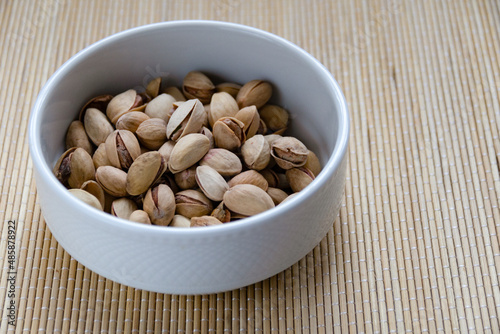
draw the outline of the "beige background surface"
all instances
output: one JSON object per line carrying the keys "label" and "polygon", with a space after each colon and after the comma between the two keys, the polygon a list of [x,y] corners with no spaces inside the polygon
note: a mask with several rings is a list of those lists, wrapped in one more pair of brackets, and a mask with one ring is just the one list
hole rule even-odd
{"label": "beige background surface", "polygon": [[[500,3],[494,0],[346,1],[253,1],[231,0],[197,1],[75,1],[67,0],[23,1],[0,0],[0,190],[1,239],[0,244],[0,332],[162,332],[225,332],[331,332],[332,328],[342,332],[386,333],[391,332],[458,332],[499,333],[500,291],[499,207],[500,187]],[[244,288],[214,295],[182,296],[150,293],[114,283],[86,269],[70,257],[53,238],[41,214],[28,150],[27,125],[31,108],[42,85],[61,64],[82,48],[110,34],[148,23],[181,19],[215,19],[246,24],[275,33],[299,45],[318,59],[331,71],[342,87],[351,111],[352,129],[344,204],[328,235],[311,253],[287,270],[267,280]],[[15,244],[17,277],[13,298],[9,298],[8,220],[16,220]],[[15,306],[15,326],[7,324],[11,299]]]}

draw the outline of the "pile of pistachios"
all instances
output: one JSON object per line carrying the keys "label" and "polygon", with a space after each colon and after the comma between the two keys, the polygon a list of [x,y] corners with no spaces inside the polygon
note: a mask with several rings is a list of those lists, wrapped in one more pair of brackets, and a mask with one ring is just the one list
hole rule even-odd
{"label": "pile of pistachios", "polygon": [[177,227],[195,227],[222,224],[258,214],[284,202],[312,182],[322,168],[317,156],[299,140],[285,134],[289,121],[289,112],[282,107],[268,103],[273,93],[272,84],[262,80],[253,80],[242,85],[226,82],[215,85],[206,74],[194,70],[185,76],[181,88],[173,86],[163,87],[162,78],[157,78],[149,82],[144,93],[131,89],[116,95],[103,95],[92,98],[81,109],[78,120],[71,122],[66,135],[66,150],[58,160],[54,168],[55,177],[76,197],[88,204],[118,217],[141,223]]}

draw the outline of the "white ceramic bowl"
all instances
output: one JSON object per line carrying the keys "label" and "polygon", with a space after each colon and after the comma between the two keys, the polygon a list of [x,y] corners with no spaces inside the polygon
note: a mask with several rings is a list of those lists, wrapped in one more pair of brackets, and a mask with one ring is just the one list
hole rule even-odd
{"label": "white ceramic bowl", "polygon": [[[263,280],[293,265],[315,247],[330,229],[338,213],[343,197],[349,129],[349,118],[345,100],[338,85],[330,73],[313,57],[295,45],[275,35],[247,26],[211,21],[174,21],[143,26],[119,33],[95,43],[74,56],[56,71],[41,91],[32,111],[29,128],[29,142],[41,208],[49,228],[58,241],[76,260],[97,273],[115,281],[137,288],[172,294],[203,294],[231,290]],[[264,213],[233,223],[212,227],[191,229],[151,226],[125,221],[94,209],[71,196],[52,174],[52,167],[64,149],[65,131],[85,101],[94,96],[105,93],[116,94],[132,87],[140,88],[155,76],[166,76],[171,83],[180,85],[185,74],[193,69],[231,81],[243,83],[253,79],[266,79],[275,87],[273,102],[287,108],[292,115],[290,132],[302,140],[319,155],[324,167],[316,179],[295,198]]]}

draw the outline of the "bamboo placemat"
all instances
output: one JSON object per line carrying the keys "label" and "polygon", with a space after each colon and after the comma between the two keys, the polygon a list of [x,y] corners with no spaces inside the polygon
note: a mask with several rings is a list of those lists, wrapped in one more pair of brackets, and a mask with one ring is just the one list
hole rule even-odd
{"label": "bamboo placemat", "polygon": [[[221,0],[207,1],[136,1],[4,0],[0,2],[0,120],[0,185],[1,191],[0,292],[1,332],[186,332],[332,332],[332,328],[340,332],[458,332],[499,333],[500,293],[499,205],[500,189],[500,4],[497,0],[481,1],[449,0],[264,1]],[[313,251],[290,268],[269,279],[241,289],[212,295],[194,296],[166,295],[133,289],[98,276],[71,258],[54,239],[41,216],[28,148],[27,127],[30,110],[42,85],[65,60],[86,46],[110,34],[144,24],[177,19],[216,19],[241,23],[267,30],[294,42],[320,60],[340,82],[353,118],[344,204],[329,233]],[[11,314],[15,325],[9,324]]]}

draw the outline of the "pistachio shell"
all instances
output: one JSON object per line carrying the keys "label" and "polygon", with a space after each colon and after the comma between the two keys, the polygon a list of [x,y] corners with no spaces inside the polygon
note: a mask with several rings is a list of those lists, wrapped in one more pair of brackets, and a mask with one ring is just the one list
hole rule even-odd
{"label": "pistachio shell", "polygon": [[148,214],[152,223],[156,225],[167,226],[169,225],[173,218],[175,213],[175,198],[173,193],[171,189],[167,186],[163,184],[157,186],[148,190],[144,199],[144,203],[143,208]]}
{"label": "pistachio shell", "polygon": [[120,218],[128,220],[131,214],[136,210],[137,210],[137,206],[135,202],[130,199],[126,198],[122,197],[124,198],[120,198],[113,201],[111,207],[111,214]]}
{"label": "pistachio shell", "polygon": [[131,195],[139,195],[147,191],[154,182],[159,179],[166,170],[166,165],[162,156],[158,151],[152,151],[140,155],[131,165],[127,174],[126,181],[126,190]]}
{"label": "pistachio shell", "polygon": [[199,100],[193,99],[185,102],[174,111],[166,127],[166,134],[167,138],[176,141],[186,135],[192,133],[198,133],[202,128],[206,118],[206,114],[202,105]]}
{"label": "pistachio shell", "polygon": [[69,189],[69,192],[74,196],[85,203],[97,209],[102,211],[103,209],[99,201],[95,196],[84,190],[80,189]]}
{"label": "pistachio shell", "polygon": [[107,106],[106,111],[106,115],[114,125],[120,117],[124,114],[130,111],[135,106],[141,102],[142,102],[142,98],[138,95],[136,91],[132,89],[130,89],[121,93],[112,98],[112,99]]}
{"label": "pistachio shell", "polygon": [[191,218],[191,227],[199,227],[208,226],[219,225],[223,223],[216,218],[212,216],[203,216],[201,217],[195,217]]}
{"label": "pistachio shell", "polygon": [[84,118],[84,124],[85,130],[88,136],[93,143],[98,146],[102,143],[104,143],[109,134],[113,132],[114,128],[113,127],[106,117],[106,115],[97,109],[93,108],[90,108],[86,110]]}
{"label": "pistachio shell", "polygon": [[247,167],[251,169],[258,170],[263,170],[268,166],[271,159],[270,148],[268,144],[263,135],[256,135],[246,141],[241,148],[241,153],[244,161]]}
{"label": "pistachio shell", "polygon": [[74,147],[78,147],[82,148],[90,154],[93,154],[93,148],[85,130],[83,123],[77,120],[71,123],[68,129],[66,136],[66,149]]}
{"label": "pistachio shell", "polygon": [[106,94],[107,95],[102,95],[94,97],[87,101],[81,109],[79,114],[79,118],[78,119],[83,122],[85,113],[87,109],[92,108],[93,108],[97,109],[103,113],[107,112],[106,111],[107,106],[113,97],[112,95]]}
{"label": "pistachio shell", "polygon": [[308,156],[306,162],[303,167],[307,168],[308,169],[316,176],[320,173],[322,168],[319,160],[315,153],[313,151],[309,150]]}
{"label": "pistachio shell", "polygon": [[135,135],[131,132],[127,130],[116,130],[109,135],[105,142],[106,148],[106,154],[108,159],[112,166],[123,169],[128,169],[131,165],[134,160],[141,154],[140,145]]}
{"label": "pistachio shell", "polygon": [[96,169],[101,166],[107,166],[111,165],[111,163],[108,158],[107,156],[105,143],[101,143],[95,151],[92,158],[93,160],[94,165]]}
{"label": "pistachio shell", "polygon": [[259,128],[260,124],[260,116],[258,110],[253,104],[252,106],[245,107],[238,111],[235,117],[244,123],[244,130],[247,139],[253,137],[257,132]]}
{"label": "pistachio shell", "polygon": [[198,133],[192,133],[181,138],[174,147],[171,153],[169,164],[170,171],[175,174],[190,167],[199,161],[210,149],[210,143],[207,137]]}
{"label": "pistachio shell", "polygon": [[269,187],[278,187],[279,183],[279,178],[276,172],[271,169],[267,168],[259,172],[266,180],[268,183]]}
{"label": "pistachio shell", "polygon": [[103,189],[102,188],[96,181],[92,180],[87,180],[89,181],[84,182],[81,187],[80,189],[84,190],[95,196],[98,199],[101,206],[103,209],[105,206],[105,194]]}
{"label": "pistachio shell", "polygon": [[278,205],[288,197],[288,194],[284,191],[278,188],[269,187],[267,190],[267,192],[272,199],[275,205]]}
{"label": "pistachio shell", "polygon": [[264,137],[268,143],[270,148],[271,148],[273,143],[277,140],[281,138],[282,138],[282,136],[277,134],[268,134],[270,135],[265,135]]}
{"label": "pistachio shell", "polygon": [[190,227],[191,225],[191,220],[181,215],[175,214],[169,226],[172,227]]}
{"label": "pistachio shell", "polygon": [[186,189],[194,188],[197,184],[196,179],[196,165],[194,165],[174,175],[175,182],[178,186],[180,188],[185,190]]}
{"label": "pistachio shell", "polygon": [[151,221],[148,214],[145,211],[141,210],[134,210],[130,215],[128,219],[131,221],[132,221],[144,224],[151,225]]}
{"label": "pistachio shell", "polygon": [[157,78],[151,80],[146,87],[146,93],[149,97],[153,99],[157,97],[159,93],[161,85],[162,79],[161,77],[157,77]]}
{"label": "pistachio shell", "polygon": [[204,105],[210,101],[211,97],[215,90],[215,87],[212,82],[207,76],[202,73],[198,71],[193,71],[188,73],[185,77],[183,81],[183,93],[186,98],[191,99],[198,98]]}
{"label": "pistachio shell", "polygon": [[118,197],[123,197],[127,195],[126,186],[127,173],[122,170],[112,166],[102,166],[96,169],[96,180],[103,189],[104,191],[113,196]]}
{"label": "pistachio shell", "polygon": [[274,207],[274,203],[272,199],[265,191],[258,187],[250,184],[239,184],[232,187],[227,191],[225,192],[223,200],[226,207],[233,212],[247,216],[258,214]]}
{"label": "pistachio shell", "polygon": [[306,162],[309,152],[306,146],[300,141],[294,137],[287,136],[277,139],[272,145],[271,150],[271,154],[275,159],[278,166],[286,170],[295,167],[299,167],[303,166]]}
{"label": "pistachio shell", "polygon": [[147,120],[151,118],[143,112],[141,111],[131,111],[121,116],[116,123],[116,129],[125,130],[131,131],[131,132],[135,133],[142,122],[146,121]]}
{"label": "pistachio shell", "polygon": [[302,190],[314,180],[314,175],[309,169],[302,167],[292,168],[286,171],[286,177],[289,183],[291,188],[294,192],[298,192]]}
{"label": "pistachio shell", "polygon": [[175,196],[176,208],[176,213],[184,216],[190,218],[197,216],[201,216],[210,214],[213,209],[212,202],[200,191],[191,189],[178,192]]}
{"label": "pistachio shell", "polygon": [[291,194],[283,200],[280,204],[282,204],[286,202],[287,201],[288,201],[297,195],[299,193],[295,192],[297,193],[293,193]]}
{"label": "pistachio shell", "polygon": [[171,141],[166,141],[158,150],[158,151],[163,157],[165,161],[165,165],[166,163],[168,165],[173,147],[175,146],[175,142]]}
{"label": "pistachio shell", "polygon": [[186,101],[186,99],[181,90],[178,88],[174,86],[169,86],[171,87],[167,87],[164,91],[164,93],[168,94],[174,97],[176,101]]}
{"label": "pistachio shell", "polygon": [[289,119],[289,115],[287,111],[283,108],[279,106],[275,105],[267,104],[260,109],[260,117],[265,123],[269,131],[278,134],[283,134],[287,128]]}
{"label": "pistachio shell", "polygon": [[207,165],[213,168],[223,176],[226,177],[230,177],[240,173],[242,169],[242,165],[240,160],[237,155],[230,151],[225,149],[219,148],[215,148],[209,150],[205,156],[200,160],[199,165]]}
{"label": "pistachio shell", "polygon": [[222,176],[216,170],[209,166],[198,166],[196,169],[196,182],[204,194],[210,199],[214,201],[222,201],[223,195],[229,188],[228,184]]}
{"label": "pistachio shell", "polygon": [[211,216],[215,217],[216,218],[223,223],[225,223],[231,221],[231,212],[226,208],[225,207],[223,202],[220,202],[218,206],[212,211]]}
{"label": "pistachio shell", "polygon": [[210,129],[204,126],[200,131],[200,133],[206,136],[210,141],[210,147],[211,149],[215,147],[215,143],[212,132]]}
{"label": "pistachio shell", "polygon": [[65,186],[69,188],[79,188],[88,180],[93,180],[95,177],[95,168],[91,156],[82,148],[73,147],[64,152],[60,157],[56,163],[53,171],[57,179]]}
{"label": "pistachio shell", "polygon": [[241,121],[233,117],[223,117],[214,123],[213,128],[213,136],[215,141],[215,145],[220,148],[224,148],[233,151],[237,149],[242,145],[245,140],[244,125]]}
{"label": "pistachio shell", "polygon": [[174,97],[168,94],[163,93],[159,95],[149,102],[145,108],[144,113],[151,118],[158,118],[162,119],[166,122],[169,122],[169,120],[173,106],[173,103],[176,101]]}
{"label": "pistachio shell", "polygon": [[136,134],[140,142],[147,148],[152,150],[156,150],[160,148],[167,140],[166,135],[166,128],[167,124],[164,120],[157,118],[152,118],[145,121],[140,124],[136,131]]}
{"label": "pistachio shell", "polygon": [[267,180],[258,172],[254,170],[250,170],[243,172],[233,177],[228,183],[229,187],[232,187],[238,184],[251,184],[257,186],[265,191],[267,190],[269,185],[268,184]]}
{"label": "pistachio shell", "polygon": [[260,108],[266,104],[272,95],[272,88],[271,84],[265,81],[261,80],[253,80],[246,83],[239,91],[237,95],[236,100],[240,108],[246,107],[247,106],[254,105],[258,108]]}
{"label": "pistachio shell", "polygon": [[225,82],[217,85],[216,86],[216,91],[219,92],[225,92],[229,94],[235,99],[238,93],[242,86],[236,83],[229,82]]}
{"label": "pistachio shell", "polygon": [[238,113],[239,109],[238,105],[235,99],[229,94],[225,92],[214,93],[211,99],[208,118],[209,124],[213,127],[214,123],[218,120],[223,117],[234,117]]}

